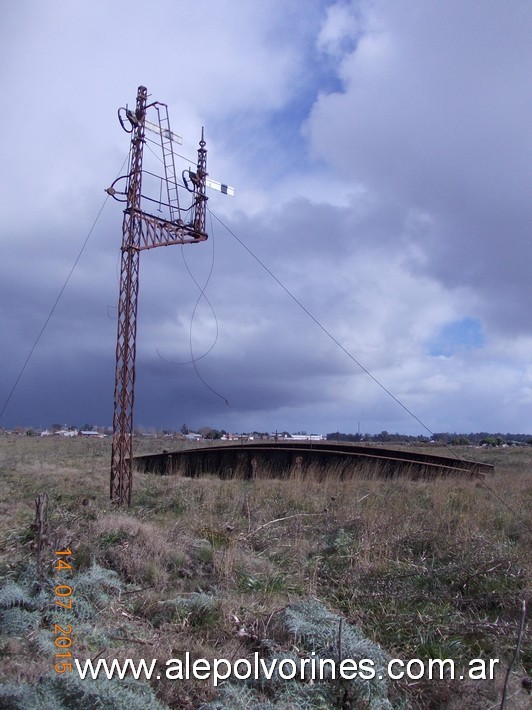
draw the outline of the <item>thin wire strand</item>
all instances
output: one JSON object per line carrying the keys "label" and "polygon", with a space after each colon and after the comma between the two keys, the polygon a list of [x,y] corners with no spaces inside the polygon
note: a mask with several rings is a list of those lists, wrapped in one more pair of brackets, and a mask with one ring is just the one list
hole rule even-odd
{"label": "thin wire strand", "polygon": [[[211,239],[213,244],[211,266],[206,282],[198,297],[191,319],[189,331],[189,341],[192,363],[197,376],[207,389],[224,401],[228,407],[229,403],[228,399],[218,392],[205,381],[198,368],[196,359],[194,356],[192,338],[193,323],[195,314],[198,306],[204,294],[212,275],[214,269],[215,259],[214,234],[211,214]],[[216,318],[217,328],[218,330],[218,323]],[[217,341],[218,334],[217,333],[216,339]]]}
{"label": "thin wire strand", "polygon": [[487,484],[483,478],[479,478],[481,483],[495,498],[518,518],[524,525],[527,529],[531,530],[532,528],[524,517],[511,506],[500,496]]}
{"label": "thin wire strand", "polygon": [[252,251],[220,218],[209,210],[210,214],[228,231],[251,256],[274,280],[287,294],[328,337],[367,375],[389,396],[414,419],[433,437],[435,433],[420,419],[366,368],[363,364],[352,355],[340,342],[306,307]]}
{"label": "thin wire strand", "polygon": [[[177,153],[172,146],[172,151],[173,155],[180,158],[191,165],[195,165],[196,161],[195,160]],[[152,143],[160,148],[161,146],[160,142],[152,139],[145,136],[146,146],[148,143]],[[163,163],[162,158],[155,153],[152,149],[147,146],[154,156]]]}
{"label": "thin wire strand", "polygon": [[[229,406],[229,402],[227,398],[221,394],[210,385],[206,381],[199,371],[196,363],[210,353],[217,343],[219,332],[218,320],[214,308],[205,293],[213,273],[215,262],[215,247],[214,232],[211,214],[211,232],[212,254],[210,270],[204,285],[201,287],[191,270],[186,259],[184,249],[181,249],[182,257],[186,268],[191,278],[198,288],[200,292],[196,301],[191,317],[189,328],[189,344],[191,359],[186,362],[182,362],[172,363],[177,365],[192,364],[197,376],[204,386],[221,399]],[[212,311],[216,324],[216,333],[215,340],[207,351],[197,358],[194,354],[192,337],[193,335],[193,326],[197,310],[202,298],[205,299]],[[170,362],[160,355],[160,353],[157,349],[158,356],[166,362]]]}
{"label": "thin wire strand", "polygon": [[[216,219],[248,253],[274,280],[287,294],[330,339],[376,384],[428,432],[433,436],[435,435],[428,426],[405,405],[343,346],[338,340],[306,307],[252,251],[216,214],[209,210],[210,215]],[[518,511],[517,511],[502,498],[481,478],[479,480],[486,489],[517,518],[530,530],[530,527],[528,523]],[[465,460],[446,444],[446,449],[451,452],[458,461]]]}
{"label": "thin wire strand", "polygon": [[219,325],[217,315],[211,302],[205,292],[213,272],[215,259],[214,248],[214,233],[212,229],[212,216],[211,218],[211,232],[212,254],[210,271],[206,282],[203,287],[198,282],[191,270],[187,261],[183,244],[181,247],[181,253],[185,266],[190,277],[200,292],[191,316],[189,331],[189,344],[191,343],[193,323],[198,306],[202,297],[209,306],[215,321],[216,329],[216,334],[212,343],[208,349],[201,355],[192,357],[192,359],[185,361],[173,361],[165,358],[157,348],[157,354],[163,361],[173,365],[185,365],[192,364],[206,357],[214,349],[219,337]]}
{"label": "thin wire strand", "polygon": [[[96,226],[110,195],[107,194],[99,210],[76,258],[46,318],[44,323],[33,344],[11,389],[0,412],[0,420],[4,414],[30,361],[32,356],[52,317],[63,294],[67,286]],[[119,177],[129,157],[128,153],[119,171],[118,175]]]}

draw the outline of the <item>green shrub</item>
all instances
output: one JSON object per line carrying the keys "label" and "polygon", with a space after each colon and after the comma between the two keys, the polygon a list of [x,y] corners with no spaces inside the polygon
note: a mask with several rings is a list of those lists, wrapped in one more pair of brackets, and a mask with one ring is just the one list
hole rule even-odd
{"label": "green shrub", "polygon": [[[277,647],[277,651],[270,654],[267,664],[287,660],[292,661],[298,670],[294,678],[284,679],[275,671],[269,680],[263,673],[258,680],[252,678],[238,682],[229,681],[221,687],[219,697],[207,706],[211,710],[230,710],[249,707],[280,710],[312,708],[364,707],[373,710],[389,710],[393,707],[388,698],[388,685],[386,671],[388,659],[381,647],[370,640],[356,627],[346,622],[317,601],[310,599],[287,606],[268,644],[272,648]],[[339,663],[346,659],[371,659],[375,673],[374,678],[367,680],[359,677],[349,680],[339,677]],[[334,679],[331,674],[322,680],[318,676],[312,678],[312,662],[304,665],[304,679],[301,679],[301,661],[306,658],[315,660],[315,667],[318,674],[320,660],[327,659],[336,662],[336,675]],[[297,653],[291,648],[280,650],[279,645],[297,647]]]}
{"label": "green shrub", "polygon": [[16,606],[7,609],[0,611],[0,627],[3,633],[9,636],[23,636],[39,626],[41,618],[39,611],[32,611]]}
{"label": "green shrub", "polygon": [[9,683],[0,685],[0,710],[70,710],[86,710],[90,708],[112,710],[164,710],[164,706],[159,703],[149,685],[129,679],[119,680],[81,679],[76,675],[72,674],[68,676],[55,674],[40,678],[34,685]]}
{"label": "green shrub", "polygon": [[180,621],[187,620],[188,624],[193,627],[200,627],[204,628],[212,626],[217,622],[219,614],[218,602],[215,598],[207,594],[201,592],[183,596],[179,596],[173,599],[160,602],[162,621]]}

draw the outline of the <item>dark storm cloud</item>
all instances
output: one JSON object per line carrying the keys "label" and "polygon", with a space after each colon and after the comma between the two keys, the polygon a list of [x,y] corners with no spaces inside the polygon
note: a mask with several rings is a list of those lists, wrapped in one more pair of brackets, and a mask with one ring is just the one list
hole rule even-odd
{"label": "dark storm cloud", "polygon": [[[473,4],[284,2],[108,3],[98,0],[88,6],[59,1],[13,4],[3,26],[1,50],[7,72],[0,138],[4,161],[0,277],[0,398],[8,395],[63,286],[63,292],[0,424],[111,423],[122,206],[109,198],[65,287],[68,277],[105,198],[104,191],[122,171],[129,139],[116,120],[117,107],[134,103],[137,85],[146,84],[154,99],[169,102],[172,127],[186,138],[180,154],[194,158],[200,126],[207,125],[210,176],[237,186],[236,198],[210,195],[209,242],[200,245],[152,250],[141,255],[139,303],[136,422],[146,427],[215,426],[227,429],[355,430],[360,419],[364,430],[419,431],[419,427],[329,338],[320,325],[435,430],[525,430],[532,394],[527,317],[531,286],[527,278],[530,168],[529,7],[518,3]],[[434,340],[468,319],[478,322],[486,340],[476,349],[433,348]],[[173,41],[159,41],[156,16],[166,17]],[[238,241],[242,241],[304,307],[300,306]],[[161,162],[147,149],[145,165],[158,172]]]}

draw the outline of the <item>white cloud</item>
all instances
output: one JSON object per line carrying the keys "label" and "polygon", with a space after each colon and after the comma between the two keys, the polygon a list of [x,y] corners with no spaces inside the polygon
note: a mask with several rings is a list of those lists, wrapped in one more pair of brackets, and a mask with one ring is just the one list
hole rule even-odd
{"label": "white cloud", "polygon": [[[427,217],[423,248],[426,271],[450,286],[472,286],[482,295],[484,318],[501,329],[528,330],[528,320],[519,312],[523,297],[530,299],[532,291],[522,255],[527,252],[531,222],[525,195],[532,176],[531,89],[527,78],[532,52],[528,39],[532,21],[532,8],[522,3],[493,2],[482,7],[467,2],[399,4],[382,0],[365,5],[365,33],[355,48],[345,52],[337,63],[343,90],[319,95],[306,127],[314,155],[327,161],[349,179],[369,185],[385,204],[391,200],[405,211],[421,210]],[[346,13],[346,5],[340,3],[339,11]]]}
{"label": "white cloud", "polygon": [[316,44],[318,49],[335,57],[339,56],[346,50],[346,46],[351,49],[355,41],[360,30],[358,19],[356,15],[356,9],[345,2],[332,4],[327,7],[326,16],[318,35]]}

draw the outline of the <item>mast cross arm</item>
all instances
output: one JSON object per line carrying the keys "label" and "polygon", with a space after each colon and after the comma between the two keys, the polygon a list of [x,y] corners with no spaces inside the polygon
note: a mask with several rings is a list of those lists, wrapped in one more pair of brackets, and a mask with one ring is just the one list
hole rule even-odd
{"label": "mast cross arm", "polygon": [[177,222],[171,222],[155,216],[147,214],[139,210],[130,209],[125,211],[129,211],[132,219],[138,222],[138,227],[140,231],[140,238],[134,248],[139,251],[150,249],[161,246],[168,246],[178,244],[200,243],[207,240],[208,236],[205,232],[198,229],[192,224],[180,224],[181,220]]}

